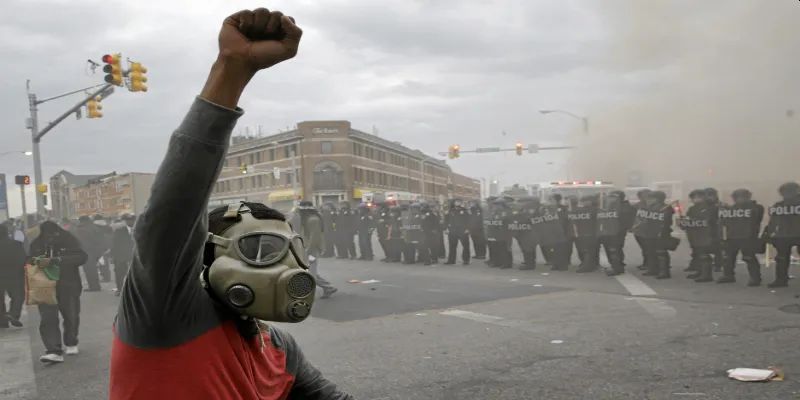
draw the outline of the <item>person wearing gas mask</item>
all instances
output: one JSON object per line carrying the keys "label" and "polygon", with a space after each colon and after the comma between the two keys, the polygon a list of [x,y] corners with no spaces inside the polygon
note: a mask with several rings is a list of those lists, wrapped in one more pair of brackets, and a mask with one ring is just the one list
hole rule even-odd
{"label": "person wearing gas mask", "polygon": [[234,204],[205,213],[210,193],[220,173],[235,123],[243,111],[236,106],[243,89],[258,71],[294,57],[302,34],[291,18],[279,12],[259,9],[237,13],[225,19],[218,38],[219,54],[203,90],[172,137],[164,159],[156,175],[147,207],[140,215],[134,230],[135,251],[114,324],[110,368],[109,399],[237,399],[290,398],[340,400],[352,398],[323,377],[307,360],[292,336],[270,322],[300,322],[308,316],[314,301],[315,281],[310,272],[303,241],[291,228],[281,213],[258,203]]}
{"label": "person wearing gas mask", "polygon": [[508,227],[510,222],[511,210],[507,199],[503,198],[497,198],[493,203],[487,235],[490,249],[490,257],[494,263],[491,266],[503,269],[510,269],[513,265],[513,256],[511,250],[511,242],[512,238]]}
{"label": "person wearing gas mask", "polygon": [[578,253],[580,264],[575,272],[582,273],[593,272],[599,270],[599,244],[597,234],[597,209],[595,197],[586,195],[580,198],[577,206],[571,206],[568,212],[568,217],[575,242],[575,247]]}
{"label": "person wearing gas mask", "polygon": [[564,271],[568,270],[570,263],[568,246],[571,245],[568,238],[568,219],[566,214],[566,210],[561,204],[561,196],[558,194],[552,194],[546,203],[539,208],[538,214],[531,219],[531,223],[535,234],[538,238],[545,260],[549,262],[551,266],[551,271]]}
{"label": "person wearing gas mask", "polygon": [[474,253],[474,258],[480,260],[485,260],[487,251],[486,244],[486,239],[484,227],[484,221],[483,210],[479,200],[474,200],[470,202],[468,210],[468,227],[469,235],[473,245]]}
{"label": "person wearing gas mask", "polygon": [[692,258],[698,270],[686,278],[693,279],[697,282],[709,282],[713,281],[712,266],[712,255],[714,248],[716,215],[712,215],[718,210],[708,201],[706,190],[694,190],[688,195],[692,204],[686,214],[678,219],[678,226],[686,232],[687,238],[692,249]]}
{"label": "person wearing gas mask", "polygon": [[610,267],[606,273],[609,277],[625,273],[625,266],[623,260],[624,249],[623,251],[625,233],[629,227],[627,224],[628,220],[627,210],[623,206],[624,193],[619,191],[612,191],[608,195],[601,198],[603,200],[597,212],[596,228],[599,247],[600,246],[605,249],[605,253],[609,262]]}
{"label": "person wearing gas mask", "polygon": [[432,206],[426,203],[423,203],[421,211],[422,215],[422,224],[425,246],[429,255],[429,260],[427,265],[438,264],[442,252],[440,248],[440,242],[443,237],[441,217],[436,210],[435,205]]}
{"label": "person wearing gas mask", "polygon": [[358,232],[358,225],[359,217],[356,211],[352,210],[350,203],[343,200],[340,204],[340,209],[336,221],[336,232],[338,237],[337,252],[338,258],[343,259],[349,258],[354,260],[357,258],[355,241],[355,237]]}
{"label": "person wearing gas mask", "polygon": [[792,249],[796,247],[800,250],[800,184],[792,181],[779,186],[779,194],[783,198],[768,209],[770,219],[764,233],[764,238],[777,249],[776,261],[775,280],[767,286],[771,288],[787,287],[789,279],[788,271],[791,261]]}
{"label": "person wearing gas mask", "polygon": [[508,226],[512,236],[516,241],[523,255],[523,261],[519,268],[521,270],[533,270],[536,266],[536,248],[538,241],[533,230],[531,222],[537,211],[540,205],[538,198],[532,197],[523,197],[518,200],[517,206],[511,211],[510,222]]}
{"label": "person wearing gas mask", "polygon": [[371,261],[374,259],[374,255],[372,245],[372,234],[375,229],[375,222],[370,210],[366,204],[361,204],[358,208],[358,216],[357,229],[360,257],[357,259],[364,261]]}
{"label": "person wearing gas mask", "polygon": [[403,247],[403,264],[410,265],[419,262],[430,262],[425,255],[425,249],[424,234],[422,228],[422,222],[421,207],[420,203],[413,203],[404,214],[403,219],[404,246]]}
{"label": "person wearing gas mask", "polygon": [[388,240],[389,227],[391,224],[391,217],[389,207],[385,203],[381,203],[378,207],[375,220],[375,225],[379,244],[385,257],[380,260],[383,262],[388,262],[390,257],[389,245]]}
{"label": "person wearing gas mask", "polygon": [[394,263],[401,263],[404,250],[404,231],[403,227],[404,215],[403,209],[399,206],[395,206],[390,208],[388,223],[387,239],[389,252],[387,258],[387,262]]}
{"label": "person wearing gas mask", "polygon": [[735,283],[735,267],[738,254],[742,253],[742,259],[747,266],[749,276],[748,287],[761,286],[761,267],[756,257],[761,243],[759,237],[760,229],[764,214],[764,207],[752,199],[752,193],[746,189],[736,189],[731,196],[734,204],[719,208],[719,223],[721,227],[721,237],[724,248],[724,255],[723,276],[718,279],[716,283]]}
{"label": "person wearing gas mask", "polygon": [[325,247],[323,252],[321,255],[322,258],[330,258],[336,256],[335,249],[336,239],[337,241],[335,221],[338,213],[334,204],[332,203],[326,203],[322,206],[321,214],[323,222]]}
{"label": "person wearing gas mask", "polygon": [[445,217],[445,226],[448,232],[448,257],[445,264],[450,265],[455,264],[457,256],[458,244],[460,243],[462,247],[462,255],[461,259],[464,266],[470,264],[470,243],[469,234],[470,216],[468,211],[463,207],[463,203],[461,199],[454,199],[450,201],[447,213]]}
{"label": "person wearing gas mask", "polygon": [[671,278],[670,267],[670,258],[669,251],[674,249],[677,245],[671,236],[674,211],[671,205],[666,204],[666,194],[662,191],[651,191],[644,196],[645,204],[637,209],[635,220],[631,231],[639,237],[644,250],[647,270],[643,275],[654,276],[658,279],[667,279]]}
{"label": "person wearing gas mask", "polygon": [[317,286],[323,289],[322,299],[326,299],[330,297],[339,290],[320,274],[318,268],[318,258],[324,248],[324,227],[321,214],[315,209],[312,202],[308,201],[300,201],[298,205],[288,219],[291,227],[302,238],[308,261],[308,270],[314,276]]}
{"label": "person wearing gas mask", "polygon": [[[652,191],[649,189],[643,189],[636,192],[638,202],[634,206],[634,216],[632,221],[631,230],[636,221],[636,216],[640,209],[645,209],[647,205],[647,199]],[[642,237],[634,233],[634,238],[639,246],[641,251],[642,259],[643,260],[642,264],[637,267],[637,269],[642,270],[647,270],[647,266],[653,261],[647,258],[649,253],[647,250],[645,245],[643,245]]]}

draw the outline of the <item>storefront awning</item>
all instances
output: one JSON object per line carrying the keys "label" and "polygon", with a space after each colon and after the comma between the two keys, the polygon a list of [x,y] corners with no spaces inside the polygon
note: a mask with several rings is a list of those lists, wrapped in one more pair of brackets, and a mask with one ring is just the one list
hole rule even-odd
{"label": "storefront awning", "polygon": [[267,199],[271,202],[275,202],[286,201],[294,200],[300,197],[299,192],[294,192],[296,191],[290,189],[288,190],[281,190],[270,192]]}

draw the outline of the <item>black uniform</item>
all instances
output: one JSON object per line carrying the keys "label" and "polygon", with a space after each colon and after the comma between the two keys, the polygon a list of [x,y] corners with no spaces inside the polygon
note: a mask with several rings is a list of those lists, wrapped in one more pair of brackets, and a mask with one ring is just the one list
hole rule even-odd
{"label": "black uniform", "polygon": [[666,204],[661,200],[651,205],[642,204],[638,207],[632,231],[637,236],[644,253],[645,259],[646,275],[656,275],[660,278],[670,278],[670,257],[669,253],[671,237],[673,216],[674,212],[671,206]]}
{"label": "black uniform", "polygon": [[321,257],[328,258],[335,256],[336,233],[335,224],[335,220],[337,216],[337,212],[335,206],[331,204],[326,204],[321,211],[322,220],[324,232],[325,246]]}
{"label": "black uniform", "polygon": [[589,272],[596,271],[599,267],[599,244],[597,234],[597,208],[590,199],[583,198],[579,207],[572,207],[567,214],[569,219],[571,232],[574,238],[576,247],[580,261],[580,265],[576,272]]}
{"label": "black uniform", "polygon": [[484,220],[483,211],[480,203],[476,201],[471,204],[469,210],[469,221],[468,225],[469,235],[472,241],[474,249],[475,259],[486,259],[486,238],[484,228]]}
{"label": "black uniform", "polygon": [[337,249],[338,258],[348,258],[355,259],[357,256],[354,238],[357,232],[358,216],[355,211],[350,208],[349,203],[343,203],[336,219]]}
{"label": "black uniform", "polygon": [[788,271],[791,259],[791,252],[793,247],[800,247],[800,195],[796,195],[778,202],[769,208],[768,211],[770,218],[765,234],[767,240],[777,249],[776,264],[776,276],[775,281],[769,287],[784,287],[788,285]]}
{"label": "black uniform", "polygon": [[751,200],[719,208],[719,221],[724,249],[725,258],[723,268],[724,275],[720,282],[735,282],[735,268],[737,256],[741,252],[743,260],[747,266],[750,279],[749,286],[759,286],[761,282],[760,264],[755,256],[761,243],[758,237],[764,214],[764,207],[756,202]]}
{"label": "black uniform", "polygon": [[407,212],[404,213],[403,220],[404,245],[403,258],[403,264],[413,264],[417,262],[425,262],[429,261],[425,254],[425,249],[424,234],[422,228],[422,215],[419,205],[412,205]]}
{"label": "black uniform", "polygon": [[717,208],[710,204],[703,202],[691,206],[688,210],[685,217],[678,219],[678,226],[686,232],[689,243],[692,248],[692,257],[698,269],[698,273],[688,276],[698,282],[708,282],[712,281],[712,257],[716,248],[717,228],[716,224],[717,218]]}
{"label": "black uniform", "polygon": [[523,255],[523,262],[519,269],[523,270],[531,270],[535,268],[536,264],[536,252],[537,240],[536,235],[533,230],[532,219],[538,206],[532,200],[525,200],[519,207],[511,212],[508,228],[512,237],[516,240],[519,247]]}
{"label": "black uniform", "polygon": [[369,207],[363,206],[358,209],[358,220],[357,229],[359,245],[360,260],[372,261],[374,257],[372,246],[372,233],[375,228],[374,218],[370,213]]}
{"label": "black uniform", "polygon": [[427,205],[421,208],[423,236],[423,244],[420,248],[420,253],[422,253],[421,260],[425,265],[437,264],[440,252],[440,242],[443,238],[441,221],[439,215]]}
{"label": "black uniform", "polygon": [[512,238],[508,228],[510,221],[510,210],[507,204],[503,201],[496,201],[492,208],[490,217],[489,217],[486,231],[490,257],[493,262],[491,266],[504,269],[511,268],[513,264],[513,257],[511,251],[511,242]]}
{"label": "black uniform", "polygon": [[471,216],[467,210],[459,204],[459,206],[452,202],[445,217],[445,226],[448,231],[448,253],[447,264],[454,264],[456,260],[458,244],[461,243],[462,247],[462,261],[466,266],[470,261],[470,249],[469,226],[471,222]]}
{"label": "black uniform", "polygon": [[610,265],[609,275],[615,275],[624,273],[624,241],[628,228],[629,215],[624,203],[617,198],[609,197],[609,200],[598,210],[596,225],[598,242],[604,249]]}
{"label": "black uniform", "polygon": [[391,217],[389,208],[383,204],[377,211],[376,221],[376,228],[378,240],[384,254],[383,262],[389,261],[390,257],[389,242],[388,240],[389,228],[391,224]]}
{"label": "black uniform", "polygon": [[403,213],[402,209],[398,207],[393,207],[390,211],[387,220],[387,262],[401,262],[404,246],[404,233],[402,221]]}
{"label": "black uniform", "polygon": [[558,204],[542,205],[534,217],[532,217],[531,222],[534,232],[545,255],[552,265],[551,270],[568,270],[570,262],[568,246],[571,246],[565,227],[567,223],[566,211]]}

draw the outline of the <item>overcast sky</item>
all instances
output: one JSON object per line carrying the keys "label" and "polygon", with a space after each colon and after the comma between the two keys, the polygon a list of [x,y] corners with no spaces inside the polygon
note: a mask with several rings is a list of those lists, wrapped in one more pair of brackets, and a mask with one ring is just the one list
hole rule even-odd
{"label": "overcast sky", "polygon": [[[561,115],[540,115],[537,109],[563,108],[591,118],[617,104],[626,104],[679,78],[669,66],[681,63],[681,45],[662,47],[661,39],[676,37],[675,43],[691,40],[668,27],[698,28],[692,34],[720,36],[713,25],[733,12],[739,14],[757,1],[524,0],[494,1],[417,0],[231,1],[4,0],[0,23],[0,122],[3,151],[30,149],[30,135],[23,125],[28,112],[25,90],[26,78],[40,99],[101,82],[103,73],[89,74],[85,59],[99,60],[104,53],[118,51],[148,67],[148,93],[117,92],[103,102],[103,119],[68,119],[43,138],[42,154],[45,179],[62,168],[75,173],[154,172],[163,156],[168,137],[200,89],[216,52],[216,35],[223,18],[239,9],[263,6],[293,15],[305,32],[298,57],[262,73],[250,84],[240,104],[247,111],[237,127],[270,134],[305,120],[349,119],[355,128],[371,133],[374,125],[380,135],[434,155],[456,142],[466,149],[484,146],[512,147],[516,142],[556,145],[573,142],[580,133],[580,122]],[[566,177],[568,152],[543,152],[536,156],[489,155],[465,156],[450,163],[456,171],[480,178],[502,177],[503,183],[542,181]],[[644,53],[621,51],[620,25],[626,25],[624,34],[656,32],[651,41],[637,44],[652,50]],[[0,173],[33,175],[31,159],[16,155],[0,157]],[[79,99],[75,96],[40,106],[41,127]],[[766,12],[778,15],[798,15],[797,2],[781,2]],[[19,213],[18,191],[9,193],[13,215]],[[787,28],[792,44],[797,37]]]}

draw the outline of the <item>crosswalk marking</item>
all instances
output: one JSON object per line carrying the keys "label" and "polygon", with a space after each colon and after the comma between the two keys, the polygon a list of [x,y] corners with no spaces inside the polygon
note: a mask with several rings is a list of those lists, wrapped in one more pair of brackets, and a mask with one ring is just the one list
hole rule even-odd
{"label": "crosswalk marking", "polygon": [[655,318],[672,318],[677,315],[677,311],[671,306],[664,301],[656,298],[641,296],[656,296],[657,294],[653,289],[633,274],[627,273],[620,275],[616,275],[615,278],[630,294],[636,302]]}
{"label": "crosswalk marking", "polygon": [[626,273],[627,274],[616,275],[615,278],[632,296],[655,296],[657,293],[650,287],[642,281],[632,274]]}
{"label": "crosswalk marking", "polygon": [[502,317],[455,309],[450,309],[440,312],[440,315],[449,316],[499,326],[514,328],[533,333],[537,333],[544,332],[542,328],[528,321],[508,319]]}

